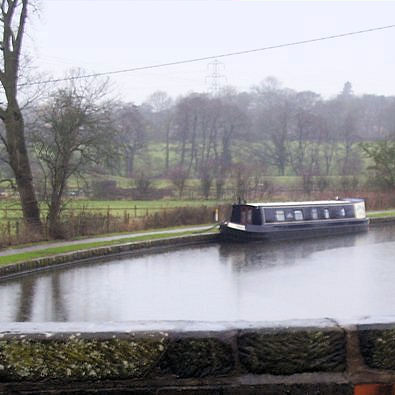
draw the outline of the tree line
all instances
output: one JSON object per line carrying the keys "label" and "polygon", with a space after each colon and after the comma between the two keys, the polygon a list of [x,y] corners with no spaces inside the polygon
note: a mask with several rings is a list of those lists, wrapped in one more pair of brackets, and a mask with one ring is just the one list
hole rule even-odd
{"label": "tree line", "polygon": [[[264,175],[295,175],[303,177],[307,181],[314,176],[347,175],[359,175],[365,168],[365,157],[370,157],[372,168],[379,171],[377,158],[384,152],[384,147],[388,151],[385,163],[390,167],[394,165],[391,157],[395,136],[395,97],[372,95],[357,96],[353,94],[351,83],[347,81],[337,96],[325,99],[316,92],[306,91],[295,91],[282,86],[275,78],[270,77],[247,92],[239,92],[231,88],[225,88],[219,96],[199,93],[192,93],[173,101],[165,92],[156,92],[139,108],[147,122],[147,139],[154,143],[161,143],[165,159],[163,165],[165,171],[181,180],[191,177],[200,178],[203,191],[207,191],[214,182],[219,198],[226,178],[233,172],[246,172],[255,170]],[[395,186],[391,178],[381,177],[388,188]]]}

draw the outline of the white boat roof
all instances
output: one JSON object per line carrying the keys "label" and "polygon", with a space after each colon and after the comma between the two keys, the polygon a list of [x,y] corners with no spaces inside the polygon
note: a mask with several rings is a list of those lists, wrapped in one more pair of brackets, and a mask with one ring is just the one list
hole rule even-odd
{"label": "white boat roof", "polygon": [[294,206],[305,206],[328,205],[338,205],[354,203],[355,202],[347,199],[343,199],[345,200],[328,200],[316,201],[282,202],[278,202],[256,203],[246,203],[246,205],[258,207],[271,207]]}

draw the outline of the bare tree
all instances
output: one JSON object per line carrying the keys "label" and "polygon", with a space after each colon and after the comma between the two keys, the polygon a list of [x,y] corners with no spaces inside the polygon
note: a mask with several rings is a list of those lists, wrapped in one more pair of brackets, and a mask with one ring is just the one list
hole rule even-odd
{"label": "bare tree", "polygon": [[320,99],[318,95],[312,92],[299,92],[294,96],[293,104],[295,108],[293,112],[294,114],[293,126],[291,130],[289,145],[289,162],[296,175],[303,176],[307,174],[312,175],[312,173],[318,166],[318,146],[317,144],[319,136],[317,132],[318,126],[318,118],[315,113],[316,102]]}
{"label": "bare tree", "polygon": [[156,136],[160,136],[161,139],[164,133],[165,143],[165,169],[166,173],[169,169],[170,163],[170,142],[172,126],[174,119],[174,112],[172,109],[173,102],[166,92],[160,91],[156,91],[149,97],[148,102],[151,106],[153,111],[154,118],[153,120]]}
{"label": "bare tree", "polygon": [[214,180],[215,174],[214,170],[216,165],[215,161],[208,161],[201,164],[198,175],[200,180],[200,187],[203,195],[206,200],[209,198],[210,192],[211,187]]}
{"label": "bare tree", "polygon": [[87,164],[100,161],[106,155],[110,154],[112,145],[111,140],[114,134],[113,129],[113,121],[111,117],[111,102],[105,100],[107,83],[99,82],[93,79],[87,80],[71,79],[69,85],[54,92],[47,103],[38,110],[38,121],[32,136],[36,155],[41,167],[44,177],[45,190],[44,196],[48,206],[48,214],[49,234],[53,237],[62,237],[62,231],[59,220],[60,214],[63,207],[63,199],[67,182],[71,176],[77,176],[81,174]]}
{"label": "bare tree", "polygon": [[339,122],[337,114],[338,112],[337,104],[333,101],[323,102],[319,103],[316,110],[320,120],[318,125],[318,129],[320,145],[320,151],[322,156],[322,160],[320,163],[325,175],[329,176],[332,170],[335,160],[336,153],[338,146],[338,126]]}
{"label": "bare tree", "polygon": [[339,135],[340,141],[343,143],[344,153],[342,160],[342,167],[341,171],[343,175],[351,174],[355,172],[355,170],[359,170],[357,165],[359,160],[357,153],[354,151],[354,147],[360,139],[359,135],[361,114],[360,113],[359,99],[353,95],[351,83],[347,81],[344,85],[344,87],[342,91],[335,99],[339,107],[339,111],[337,115],[341,122],[340,126]]}
{"label": "bare tree", "polygon": [[20,198],[24,219],[28,225],[37,230],[41,230],[40,212],[33,184],[33,178],[25,138],[25,129],[24,120],[19,102],[17,97],[18,93],[18,83],[22,43],[29,4],[28,0],[2,0],[0,4],[0,25],[2,29],[2,39],[0,51],[1,64],[0,65],[0,82],[4,90],[6,105],[0,105],[0,118],[3,122],[5,127],[5,134],[0,136],[7,152],[7,161],[11,168],[14,174],[17,188]]}
{"label": "bare tree", "polygon": [[[249,122],[243,108],[237,103],[234,96],[225,96],[221,98],[221,104],[218,110],[219,116],[216,124],[218,130],[216,134],[218,141],[217,147],[215,150],[215,158],[217,165],[215,168],[216,190],[216,195],[217,199],[222,198],[224,186],[228,175],[231,171],[233,163],[233,151],[236,151],[235,147],[236,143],[238,153],[246,150],[246,137],[247,131],[249,127]],[[239,139],[239,145],[235,142]]]}
{"label": "bare tree", "polygon": [[256,132],[262,142],[262,152],[256,154],[261,157],[262,161],[276,167],[280,176],[285,175],[285,170],[289,160],[287,145],[290,135],[293,114],[292,99],[295,93],[288,89],[281,89],[278,82],[272,78],[265,80],[263,84],[255,89],[257,106],[259,114],[256,121]]}
{"label": "bare tree", "polygon": [[119,148],[125,162],[125,176],[132,177],[134,170],[134,164],[136,156],[146,145],[146,127],[144,119],[140,113],[137,106],[130,104],[123,104],[118,103],[118,108],[115,114]]}
{"label": "bare tree", "polygon": [[181,199],[183,194],[187,179],[188,179],[189,173],[186,169],[180,166],[176,166],[176,167],[170,169],[167,176],[175,187],[178,189],[178,194],[180,199]]}

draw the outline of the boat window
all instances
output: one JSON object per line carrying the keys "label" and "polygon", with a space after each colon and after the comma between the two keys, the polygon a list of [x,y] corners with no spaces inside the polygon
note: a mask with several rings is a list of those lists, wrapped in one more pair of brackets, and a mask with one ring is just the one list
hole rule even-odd
{"label": "boat window", "polygon": [[251,208],[247,208],[247,224],[252,224],[252,210]]}
{"label": "boat window", "polygon": [[241,221],[241,211],[240,206],[234,206],[232,210],[231,218],[231,222],[236,223],[240,223]]}
{"label": "boat window", "polygon": [[330,217],[329,210],[328,209],[324,209],[324,217],[325,219],[329,219]]}
{"label": "boat window", "polygon": [[289,220],[293,220],[294,218],[294,216],[292,212],[290,211],[289,210],[286,214],[286,219]]}
{"label": "boat window", "polygon": [[314,220],[318,219],[318,212],[317,208],[312,208],[311,211],[311,218]]}
{"label": "boat window", "polygon": [[257,207],[253,209],[252,214],[252,224],[255,225],[262,225],[262,213],[259,207]]}
{"label": "boat window", "polygon": [[345,209],[343,206],[341,209],[340,207],[339,213],[340,217],[345,217],[346,213],[345,214]]}
{"label": "boat window", "polygon": [[240,218],[240,223],[245,225],[250,224],[252,224],[252,212],[253,208],[248,206],[242,206],[240,209],[241,213]]}
{"label": "boat window", "polygon": [[294,216],[295,220],[303,220],[303,214],[302,210],[295,210],[294,212]]}
{"label": "boat window", "polygon": [[245,208],[243,207],[241,210],[241,216],[240,223],[245,225],[246,223],[247,225],[247,212]]}
{"label": "boat window", "polygon": [[275,214],[276,220],[277,221],[285,221],[285,215],[283,210],[276,210]]}

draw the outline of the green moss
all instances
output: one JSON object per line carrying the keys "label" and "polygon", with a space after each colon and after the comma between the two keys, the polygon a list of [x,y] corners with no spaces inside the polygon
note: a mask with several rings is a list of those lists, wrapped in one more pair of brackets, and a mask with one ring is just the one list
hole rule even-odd
{"label": "green moss", "polygon": [[340,372],[345,370],[345,341],[344,334],[340,331],[318,331],[306,331],[288,332],[280,331],[276,332],[250,333],[245,333],[240,336],[238,340],[241,364],[250,372],[256,374],[266,374],[285,375],[298,373],[328,371],[329,372]]}
{"label": "green moss", "polygon": [[208,338],[204,339],[198,338],[183,338],[170,343],[167,352],[162,361],[161,368],[164,370],[183,378],[213,376],[219,376],[227,374],[234,368],[235,364],[231,345],[217,339]]}
{"label": "green moss", "polygon": [[395,329],[385,329],[383,330],[371,330],[359,332],[362,355],[363,355],[366,363],[370,368],[391,370],[395,370],[395,361],[394,357],[395,353]]}
{"label": "green moss", "polygon": [[32,381],[48,379],[57,380],[85,380],[108,379],[113,377],[122,378],[139,378],[143,376],[156,365],[166,346],[165,336],[158,338],[131,339],[87,340],[73,335],[65,340],[30,340],[24,339],[0,341],[0,378],[8,380],[23,380]]}

